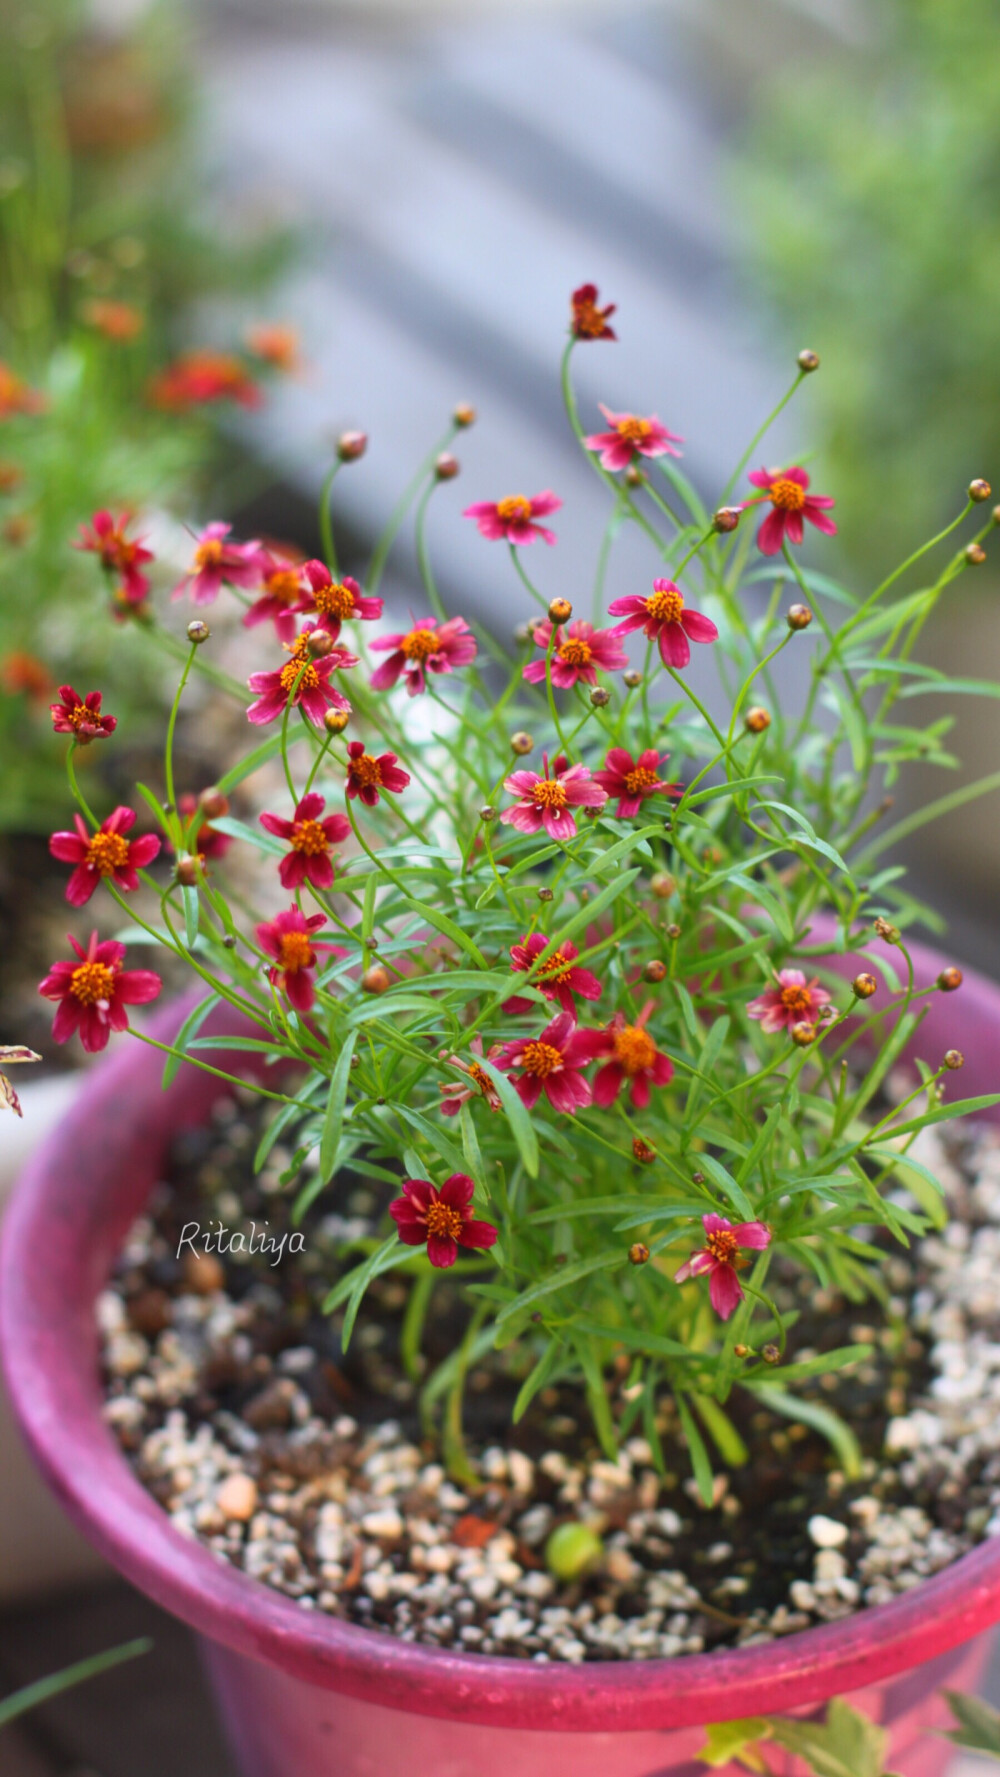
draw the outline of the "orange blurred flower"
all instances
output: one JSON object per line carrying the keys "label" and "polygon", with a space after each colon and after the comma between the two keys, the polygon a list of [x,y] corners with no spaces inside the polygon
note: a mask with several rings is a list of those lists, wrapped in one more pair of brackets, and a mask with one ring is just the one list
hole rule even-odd
{"label": "orange blurred flower", "polygon": [[287,325],[275,323],[258,323],[248,327],[245,337],[248,349],[256,357],[283,373],[293,374],[302,368],[297,330]]}
{"label": "orange blurred flower", "polygon": [[234,354],[204,350],[197,350],[182,355],[151,380],[149,397],[153,405],[169,411],[182,411],[191,407],[224,400],[233,400],[248,408],[259,405],[261,393],[242,360]]}
{"label": "orange blurred flower", "polygon": [[5,656],[0,663],[0,682],[8,693],[26,695],[31,701],[46,702],[51,691],[53,682],[43,662],[29,652],[16,650]]}
{"label": "orange blurred flower", "polygon": [[21,378],[15,374],[8,364],[0,359],[0,420],[16,414],[33,414],[42,411],[46,404],[44,398],[38,391],[34,390]]}
{"label": "orange blurred flower", "polygon": [[144,330],[146,322],[144,313],[132,304],[117,300],[96,299],[86,303],[82,311],[82,317],[85,323],[104,335],[107,339],[117,342],[130,342],[139,336]]}

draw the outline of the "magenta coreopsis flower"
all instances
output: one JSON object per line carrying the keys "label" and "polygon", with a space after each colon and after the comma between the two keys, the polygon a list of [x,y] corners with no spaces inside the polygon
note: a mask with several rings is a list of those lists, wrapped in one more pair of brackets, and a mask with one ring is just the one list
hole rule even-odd
{"label": "magenta coreopsis flower", "polygon": [[592,434],[583,440],[590,451],[599,452],[602,467],[613,472],[627,468],[637,455],[654,458],[667,454],[678,457],[683,454],[674,447],[682,438],[668,430],[655,414],[644,418],[630,413],[616,413],[599,403],[600,409],[611,427],[609,431]]}
{"label": "magenta coreopsis flower", "polygon": [[[800,544],[803,540],[805,519],[825,534],[836,534],[837,524],[826,515],[836,502],[832,497],[809,494],[810,476],[801,466],[796,465],[784,470],[763,469],[749,473],[748,479],[754,485],[765,490],[771,502],[772,510],[763,521],[757,535],[758,546],[766,556],[780,553],[786,537],[790,544]],[[744,506],[760,503],[749,500]]]}
{"label": "magenta coreopsis flower", "polygon": [[86,950],[70,934],[68,940],[78,959],[56,961],[37,990],[45,998],[59,1002],[52,1028],[53,1041],[62,1044],[78,1031],[85,1050],[92,1053],[105,1049],[111,1031],[128,1029],[127,1005],[148,1003],[157,997],[162,988],[162,979],[151,970],[123,970],[125,944],[115,940],[98,941],[97,932],[93,932]]}
{"label": "magenta coreopsis flower", "polygon": [[710,619],[686,606],[681,590],[669,579],[656,579],[653,583],[653,593],[645,598],[633,594],[613,601],[608,614],[625,618],[616,628],[616,634],[623,635],[641,628],[647,637],[657,639],[661,657],[665,665],[678,669],[685,667],[691,658],[689,642],[712,643],[718,638],[718,629]]}
{"label": "magenta coreopsis flower", "polygon": [[745,1297],[737,1272],[750,1262],[741,1256],[740,1249],[763,1250],[770,1244],[771,1232],[767,1225],[759,1221],[734,1225],[725,1217],[710,1212],[702,1217],[706,1240],[705,1247],[693,1253],[675,1274],[674,1282],[682,1283],[692,1277],[705,1275],[709,1276],[709,1297],[712,1306],[723,1320],[727,1320]]}
{"label": "magenta coreopsis flower", "polygon": [[497,1230],[491,1223],[474,1219],[472,1210],[473,1182],[466,1174],[452,1174],[438,1190],[430,1180],[410,1179],[402,1181],[403,1196],[388,1205],[401,1241],[410,1246],[426,1245],[428,1259],[436,1268],[447,1268],[455,1263],[459,1246],[475,1250],[490,1248],[497,1240]]}
{"label": "magenta coreopsis flower", "polygon": [[373,807],[379,802],[381,790],[399,794],[411,781],[410,775],[397,765],[397,756],[390,752],[377,756],[368,755],[361,741],[353,741],[348,744],[348,774],[346,784],[346,794],[351,800],[358,796],[366,806]]}
{"label": "magenta coreopsis flower", "polygon": [[[533,983],[547,999],[557,1001],[564,1012],[575,1014],[575,994],[588,1001],[598,1000],[602,993],[602,984],[593,973],[577,964],[578,948],[571,940],[566,940],[541,966],[534,975]],[[527,972],[534,968],[537,958],[545,948],[548,941],[544,934],[537,932],[527,936],[510,950],[513,972]],[[507,1013],[525,1013],[533,1010],[535,1002],[521,996],[515,996],[503,1002],[502,1010]]]}
{"label": "magenta coreopsis flower", "polygon": [[313,559],[304,564],[303,570],[307,591],[307,609],[318,616],[320,627],[328,631],[335,641],[339,635],[342,622],[349,619],[371,621],[382,617],[383,603],[381,598],[364,595],[357,581],[348,575],[335,583],[323,562]]}
{"label": "magenta coreopsis flower", "polygon": [[544,777],[528,769],[515,771],[504,780],[504,788],[519,800],[501,814],[501,821],[531,835],[544,827],[550,838],[557,840],[571,840],[577,832],[572,807],[601,807],[607,800],[607,794],[592,778],[590,771],[580,763],[563,769],[550,776],[548,758],[544,755]]}
{"label": "magenta coreopsis flower", "polygon": [[593,1084],[593,1102],[603,1107],[613,1103],[624,1086],[629,1086],[632,1106],[640,1110],[648,1107],[651,1085],[666,1086],[673,1077],[673,1067],[669,1057],[660,1051],[645,1027],[653,1010],[653,1001],[644,1006],[633,1024],[629,1025],[619,1011],[604,1030],[596,1033],[595,1054],[605,1062],[595,1076]]}
{"label": "magenta coreopsis flower", "polygon": [[295,639],[298,615],[303,614],[311,607],[302,565],[268,550],[261,550],[259,565],[259,579],[260,595],[247,610],[243,618],[244,627],[253,627],[265,621],[272,621],[279,640],[287,644]]}
{"label": "magenta coreopsis flower", "polygon": [[569,1114],[592,1103],[591,1087],[581,1074],[599,1052],[601,1033],[590,1030],[578,1030],[572,1013],[561,1011],[543,1030],[538,1037],[518,1039],[503,1046],[499,1059],[501,1068],[518,1070],[508,1074],[525,1106],[533,1109],[543,1091],[555,1110]]}
{"label": "magenta coreopsis flower", "polygon": [[574,290],[571,297],[570,332],[576,339],[585,340],[608,339],[614,341],[618,336],[607,323],[616,310],[617,304],[608,304],[602,308],[598,306],[598,287],[592,283],[587,283]]}
{"label": "magenta coreopsis flower", "polygon": [[440,624],[430,617],[418,621],[410,631],[376,638],[371,644],[373,651],[393,651],[372,676],[371,686],[378,691],[394,686],[401,675],[405,675],[410,697],[426,691],[426,672],[449,673],[473,660],[477,653],[477,644],[463,617],[455,617]]}
{"label": "magenta coreopsis flower", "polygon": [[319,889],[330,888],[334,879],[334,863],[330,856],[330,847],[347,839],[351,831],[350,823],[344,814],[335,814],[320,820],[325,804],[324,797],[312,791],[298,802],[291,821],[266,811],[259,816],[260,824],[273,835],[289,840],[290,849],[279,865],[279,878],[283,887],[294,892],[306,881]]}
{"label": "magenta coreopsis flower", "polygon": [[60,702],[49,706],[54,732],[72,735],[79,745],[88,744],[92,739],[108,737],[117,728],[117,717],[101,713],[102,692],[93,690],[82,699],[70,684],[59,687]]}
{"label": "magenta coreopsis flower", "polygon": [[125,837],[137,820],[136,812],[127,806],[118,806],[95,833],[91,834],[79,813],[74,816],[75,831],[59,831],[51,835],[48,848],[54,857],[75,866],[66,889],[66,898],[73,906],[83,906],[88,902],[101,880],[109,880],[123,892],[135,891],[139,886],[137,871],[153,861],[161,850],[161,839],[151,832],[130,840]]}
{"label": "magenta coreopsis flower", "polygon": [[[463,1104],[478,1095],[485,1099],[491,1111],[497,1112],[503,1107],[493,1079],[480,1064],[483,1057],[482,1037],[477,1034],[469,1044],[473,1059],[467,1060],[455,1054],[443,1054],[442,1059],[460,1071],[469,1083],[450,1082],[440,1084],[441,1101],[440,1108],[443,1115],[451,1117],[458,1114]],[[489,1050],[487,1060],[497,1062],[502,1047],[495,1043]]]}
{"label": "magenta coreopsis flower", "polygon": [[334,647],[324,656],[313,657],[309,648],[310,630],[302,632],[293,644],[283,644],[292,658],[280,669],[252,674],[248,681],[248,688],[259,696],[247,711],[249,721],[257,725],[266,724],[279,718],[289,703],[294,707],[299,706],[314,725],[322,727],[327,707],[350,713],[352,707],[347,698],[328,682],[334,670],[358,665],[358,657],[345,650]]}
{"label": "magenta coreopsis flower", "polygon": [[315,991],[313,976],[321,950],[334,950],[333,945],[313,945],[311,934],[326,923],[326,917],[321,913],[307,917],[296,905],[278,914],[272,921],[263,922],[256,927],[256,939],[265,953],[275,959],[274,965],[267,970],[269,982],[285,995],[291,1005],[299,1012],[308,1012],[314,1003]]}
{"label": "magenta coreopsis flower", "polygon": [[659,775],[659,770],[669,757],[669,753],[660,754],[656,749],[647,749],[635,760],[625,748],[617,747],[609,750],[603,768],[594,774],[596,782],[604,788],[610,798],[619,797],[615,818],[628,819],[639,813],[646,798],[657,795],[679,797],[683,792],[682,784],[666,782]]}
{"label": "magenta coreopsis flower", "polygon": [[550,490],[544,490],[531,498],[519,494],[505,497],[496,502],[477,502],[464,509],[463,516],[474,519],[481,534],[491,540],[505,540],[510,544],[520,546],[530,544],[539,536],[549,545],[554,545],[557,539],[552,531],[534,521],[559,510],[564,502]]}
{"label": "magenta coreopsis flower", "polygon": [[749,1018],[760,1021],[763,1032],[772,1034],[800,1022],[814,1023],[823,1007],[830,1003],[831,995],[818,985],[818,977],[807,980],[803,971],[787,968],[777,972],[775,984],[767,988],[760,996],[749,1003],[747,1010]]}
{"label": "magenta coreopsis flower", "polygon": [[[588,621],[574,620],[565,631],[557,626],[551,662],[551,677],[553,685],[562,689],[570,689],[579,681],[592,685],[596,684],[596,669],[610,672],[620,670],[628,666],[628,658],[618,639],[615,629],[597,629]],[[530,683],[544,683],[546,678],[546,655],[554,627],[548,618],[543,618],[533,630],[535,644],[543,651],[543,658],[530,662],[523,670],[523,678]]]}
{"label": "magenta coreopsis flower", "polygon": [[150,589],[150,579],[140,571],[141,564],[154,560],[153,552],[143,546],[143,539],[129,539],[125,534],[132,515],[126,512],[115,518],[110,511],[101,509],[94,513],[90,525],[81,525],[79,537],[73,541],[72,547],[98,554],[104,568],[121,576],[121,591],[127,603],[138,604],[144,600]]}
{"label": "magenta coreopsis flower", "polygon": [[267,558],[258,543],[237,544],[226,542],[232,526],[216,521],[206,526],[197,537],[192,566],[174,589],[172,596],[176,601],[189,591],[195,605],[207,605],[215,601],[225,583],[244,588],[254,588],[260,584]]}

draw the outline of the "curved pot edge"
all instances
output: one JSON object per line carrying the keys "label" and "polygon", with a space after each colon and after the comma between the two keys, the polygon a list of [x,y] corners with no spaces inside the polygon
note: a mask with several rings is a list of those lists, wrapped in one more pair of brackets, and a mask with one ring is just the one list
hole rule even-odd
{"label": "curved pot edge", "polygon": [[[11,1395],[31,1450],[72,1520],[127,1577],[201,1633],[305,1681],[402,1710],[482,1724],[581,1732],[668,1729],[812,1704],[908,1670],[1000,1621],[1000,1543],[984,1545],[887,1605],[767,1645],[667,1660],[564,1668],[428,1648],[312,1613],[254,1581],[178,1532],[135,1478],[101,1414],[92,1335],[78,1322],[81,1305],[91,1320],[96,1280],[66,1246],[55,1274],[46,1270],[43,1237],[51,1228],[53,1178],[72,1163],[99,1113],[146,1102],[160,1064],[149,1050],[123,1048],[88,1079],[89,1091],[28,1166],[7,1216],[0,1272],[0,1332]],[[1000,988],[969,973],[972,996],[1000,1034]],[[175,1029],[184,1011],[165,1007],[148,1028],[159,1037]],[[942,959],[919,946],[918,965],[938,970]],[[182,1070],[171,1092],[184,1091],[189,1070]]]}

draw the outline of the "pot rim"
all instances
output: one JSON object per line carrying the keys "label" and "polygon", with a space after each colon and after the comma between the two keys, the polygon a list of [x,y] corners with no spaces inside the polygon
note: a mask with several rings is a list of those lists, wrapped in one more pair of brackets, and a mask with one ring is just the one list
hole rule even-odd
{"label": "pot rim", "polygon": [[[567,1732],[602,1732],[685,1727],[814,1704],[919,1665],[1000,1621],[1000,1538],[986,1542],[891,1602],[765,1644],[667,1659],[559,1665],[429,1647],[331,1618],[257,1582],[178,1529],[135,1477],[102,1415],[93,1304],[106,1281],[122,1234],[155,1181],[160,1154],[174,1129],[200,1121],[211,1102],[211,1076],[182,1066],[167,1093],[160,1094],[158,1052],[139,1042],[121,1048],[89,1075],[74,1106],[29,1162],[9,1207],[0,1256],[0,1338],[12,1402],[33,1456],[74,1523],[126,1577],[198,1632],[308,1683],[396,1709],[479,1724]],[[958,1033],[1000,1046],[1000,988],[971,970],[948,1019]],[[152,1038],[168,1041],[196,997],[162,1008],[146,1026]],[[935,977],[944,960],[927,947],[911,945],[918,979]],[[130,1162],[139,1181],[124,1204],[103,1213]],[[97,1179],[97,1190],[80,1191],[80,1155]],[[247,1067],[245,1051],[226,1058]]]}

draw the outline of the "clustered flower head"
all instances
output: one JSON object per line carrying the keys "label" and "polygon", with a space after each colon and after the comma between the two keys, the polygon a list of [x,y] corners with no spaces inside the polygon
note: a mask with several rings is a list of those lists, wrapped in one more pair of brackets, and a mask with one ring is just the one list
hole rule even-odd
{"label": "clustered flower head", "polygon": [[[628,665],[628,658],[618,639],[618,632],[613,629],[598,629],[588,621],[575,620],[566,627],[556,626],[554,633],[551,621],[546,617],[536,625],[533,634],[535,645],[543,651],[543,657],[524,666],[522,677],[529,683],[544,684],[549,674],[553,685],[561,689],[572,689],[579,681],[594,686],[597,682],[597,670],[612,672],[623,670]],[[545,657],[554,638],[550,661]]]}
{"label": "clustered flower head", "polygon": [[246,588],[260,586],[264,569],[268,559],[258,543],[237,544],[227,541],[232,527],[217,520],[205,527],[197,537],[193,561],[185,576],[174,588],[173,597],[178,599],[189,593],[195,605],[202,606],[214,603],[224,585]]}
{"label": "clustered flower head", "polygon": [[123,892],[134,892],[139,886],[138,870],[144,868],[158,856],[161,846],[159,835],[148,833],[131,840],[126,837],[138,818],[133,809],[119,805],[94,833],[90,833],[82,817],[78,813],[74,818],[75,830],[55,832],[48,841],[53,857],[75,866],[66,888],[66,899],[74,906],[84,906],[102,881],[107,880]]}
{"label": "clustered flower head", "polygon": [[78,1033],[84,1049],[92,1053],[105,1049],[112,1030],[121,1031],[128,1029],[127,1006],[150,1003],[162,990],[162,978],[152,970],[124,970],[125,944],[115,940],[100,941],[94,931],[85,950],[71,934],[68,941],[77,959],[56,961],[39,987],[39,994],[58,1003],[52,1029],[53,1040],[61,1045]]}
{"label": "clustered flower head", "polygon": [[802,971],[794,968],[784,968],[776,973],[775,982],[747,1005],[748,1016],[760,1022],[762,1031],[773,1034],[801,1022],[814,1023],[831,998],[830,993],[820,986],[816,976],[808,980]]}
{"label": "clustered flower head", "polygon": [[614,412],[602,403],[600,408],[611,430],[590,435],[585,440],[587,449],[600,453],[600,465],[612,473],[627,468],[637,456],[655,458],[668,454],[676,457],[683,454],[674,447],[683,441],[680,436],[669,431],[655,414],[645,417],[626,412]]}
{"label": "clustered flower head", "polygon": [[539,537],[549,545],[557,543],[555,533],[535,521],[560,509],[563,501],[550,490],[546,490],[530,498],[521,494],[506,496],[496,502],[477,502],[466,508],[462,516],[474,519],[481,534],[491,540],[504,540],[513,545],[520,546],[531,544]]}
{"label": "clustered flower head", "polygon": [[54,732],[71,735],[81,746],[97,738],[104,738],[113,733],[117,725],[117,717],[101,713],[102,695],[101,691],[91,691],[81,698],[71,685],[59,687],[60,702],[50,706]]}
{"label": "clustered flower head", "polygon": [[281,862],[279,876],[282,886],[294,892],[308,882],[316,889],[328,889],[334,882],[334,862],[330,855],[331,848],[347,839],[352,829],[346,816],[336,813],[321,819],[325,806],[324,797],[312,791],[298,802],[291,821],[266,811],[259,816],[260,824],[273,835],[288,841],[290,849]]}
{"label": "clustered flower head", "polygon": [[426,1246],[428,1259],[435,1268],[448,1268],[455,1263],[459,1247],[475,1250],[488,1250],[497,1240],[497,1230],[491,1223],[474,1218],[472,1208],[474,1183],[466,1174],[452,1174],[439,1189],[430,1181],[423,1179],[407,1179],[402,1182],[403,1196],[393,1201],[389,1207],[401,1241],[408,1246]]}
{"label": "clustered flower head", "polygon": [[335,670],[356,666],[359,658],[345,649],[333,648],[326,655],[314,656],[310,648],[311,629],[302,631],[293,644],[283,644],[291,657],[284,666],[269,671],[252,673],[248,681],[249,689],[256,694],[256,700],[247,710],[248,720],[256,725],[265,725],[281,718],[288,707],[299,707],[313,724],[322,728],[328,708],[351,713],[351,703],[329,680]]}
{"label": "clustered flower head", "polygon": [[670,755],[653,748],[645,749],[636,759],[623,747],[609,749],[603,769],[595,773],[595,780],[604,790],[610,799],[618,798],[615,814],[617,819],[629,819],[640,813],[645,800],[654,796],[680,797],[684,786],[661,779],[659,771]]}
{"label": "clustered flower head", "polygon": [[389,657],[373,674],[371,682],[373,689],[382,691],[392,688],[402,675],[410,697],[427,691],[426,673],[449,674],[474,660],[477,653],[476,640],[463,617],[456,617],[441,623],[428,617],[415,622],[411,630],[375,638],[370,645],[375,652],[389,652]]}
{"label": "clustered flower head", "polygon": [[[835,534],[838,526],[827,514],[835,503],[832,497],[809,494],[810,477],[803,467],[795,465],[785,470],[764,468],[750,473],[748,478],[753,485],[763,490],[770,501],[772,509],[759,528],[757,535],[758,547],[766,556],[780,553],[785,542],[802,544],[806,519],[824,534]],[[755,500],[743,505],[757,504]]]}
{"label": "clustered flower head", "polygon": [[72,542],[75,548],[96,553],[106,571],[119,575],[119,591],[127,602],[134,605],[142,604],[149,594],[151,581],[141,570],[142,565],[154,559],[153,552],[145,547],[142,539],[128,537],[126,533],[131,520],[130,513],[122,513],[117,519],[108,511],[103,509],[94,513],[90,525],[81,525],[79,537]]}
{"label": "clustered flower head", "polygon": [[690,642],[710,644],[718,639],[718,628],[712,620],[687,606],[684,596],[674,582],[668,579],[654,579],[652,595],[628,595],[614,600],[609,607],[609,614],[623,618],[614,633],[624,635],[641,629],[648,638],[656,640],[664,666],[682,670],[690,661]]}
{"label": "clustered flower head", "polygon": [[709,1295],[712,1306],[723,1320],[728,1320],[745,1296],[738,1273],[749,1262],[743,1257],[742,1248],[760,1252],[770,1244],[771,1231],[763,1222],[755,1221],[735,1225],[722,1215],[711,1213],[703,1216],[702,1221],[706,1238],[704,1247],[693,1253],[688,1261],[675,1273],[674,1281],[681,1284],[692,1277],[709,1276]]}
{"label": "clustered flower head", "polygon": [[322,913],[306,917],[298,906],[293,906],[270,921],[261,922],[254,930],[260,948],[275,961],[267,970],[268,979],[298,1012],[309,1012],[315,1001],[314,974],[320,960],[320,951],[334,949],[329,945],[315,945],[311,935],[326,924],[326,916]]}
{"label": "clustered flower head", "polygon": [[607,792],[597,784],[588,768],[581,764],[570,765],[560,757],[553,762],[553,774],[549,773],[549,762],[546,755],[542,775],[529,769],[517,770],[504,779],[504,789],[519,799],[501,813],[501,821],[524,833],[536,833],[542,829],[554,840],[571,840],[577,832],[573,808],[601,808],[607,800]]}

